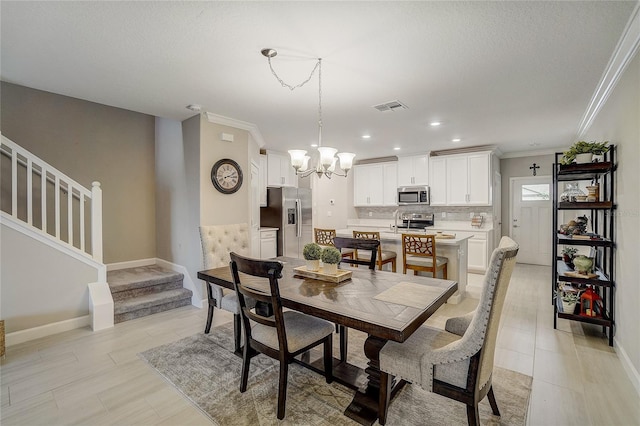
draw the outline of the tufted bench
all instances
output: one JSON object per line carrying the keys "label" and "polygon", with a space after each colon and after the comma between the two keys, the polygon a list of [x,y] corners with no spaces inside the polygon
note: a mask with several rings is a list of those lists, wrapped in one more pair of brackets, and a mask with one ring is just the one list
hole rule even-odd
{"label": "tufted bench", "polygon": [[[228,266],[230,261],[229,253],[234,252],[246,256],[250,255],[249,240],[249,228],[247,223],[239,224],[200,226],[200,233],[203,255],[203,261],[204,269],[209,269]],[[235,350],[238,351],[240,347],[240,313],[236,294],[217,285],[208,283],[207,287],[208,301],[208,316],[205,328],[205,334],[209,334],[211,326],[215,307],[234,313],[234,334]]]}

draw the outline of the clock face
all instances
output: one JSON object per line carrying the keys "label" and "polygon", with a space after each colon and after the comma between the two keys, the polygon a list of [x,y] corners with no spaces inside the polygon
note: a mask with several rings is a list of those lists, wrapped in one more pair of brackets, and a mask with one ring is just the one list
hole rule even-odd
{"label": "clock face", "polygon": [[242,184],[243,178],[242,172],[240,166],[234,161],[230,159],[221,159],[215,163],[211,171],[211,179],[215,188],[222,193],[229,194],[233,193],[239,190]]}

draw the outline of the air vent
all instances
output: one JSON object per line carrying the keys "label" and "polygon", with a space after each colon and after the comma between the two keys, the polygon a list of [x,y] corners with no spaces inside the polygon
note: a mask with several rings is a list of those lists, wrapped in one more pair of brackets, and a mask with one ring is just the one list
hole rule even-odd
{"label": "air vent", "polygon": [[382,112],[391,110],[402,109],[408,109],[408,107],[399,101],[397,100],[393,100],[395,101],[390,101],[385,103],[373,106],[376,109]]}

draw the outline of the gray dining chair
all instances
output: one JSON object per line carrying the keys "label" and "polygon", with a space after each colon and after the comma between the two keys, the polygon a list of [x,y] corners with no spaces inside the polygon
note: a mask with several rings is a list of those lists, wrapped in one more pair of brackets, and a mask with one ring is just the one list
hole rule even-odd
{"label": "gray dining chair", "polygon": [[[202,248],[204,269],[209,269],[228,266],[231,252],[248,255],[250,251],[249,242],[249,228],[247,222],[237,224],[201,226],[200,233]],[[204,333],[208,335],[211,327],[215,308],[226,310],[234,314],[234,348],[237,353],[240,349],[241,328],[240,321],[240,312],[236,293],[211,283],[207,283],[208,315]]]}
{"label": "gray dining chair", "polygon": [[[241,376],[240,392],[246,392],[251,358],[261,353],[280,361],[278,396],[277,419],[283,419],[285,415],[288,374],[288,365],[295,361],[294,357],[304,353],[320,344],[324,344],[324,371],[327,384],[333,381],[333,369],[332,344],[333,324],[325,320],[291,310],[283,312],[278,283],[284,265],[280,261],[251,259],[232,252],[230,265],[240,309],[245,338],[243,349],[243,362]],[[257,309],[253,310],[246,303],[248,299],[271,305],[273,313],[268,312],[266,317]],[[259,288],[250,278],[268,279],[269,288]],[[250,276],[245,284],[240,281],[240,273]]]}
{"label": "gray dining chair", "polygon": [[483,287],[478,305],[475,311],[464,316],[448,319],[444,330],[422,326],[408,339],[402,343],[388,341],[380,353],[380,371],[379,423],[385,424],[393,380],[393,376],[415,384],[426,390],[448,397],[466,404],[469,425],[480,425],[478,403],[487,395],[494,415],[500,415],[491,382],[493,369],[495,348],[500,319],[508,286],[516,260],[518,245],[508,237],[502,237],[499,247],[493,251],[490,263],[484,278]]}

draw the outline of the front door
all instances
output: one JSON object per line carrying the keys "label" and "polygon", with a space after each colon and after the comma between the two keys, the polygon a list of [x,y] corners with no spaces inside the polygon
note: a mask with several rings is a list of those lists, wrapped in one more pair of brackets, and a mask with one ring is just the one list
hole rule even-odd
{"label": "front door", "polygon": [[552,254],[552,222],[551,177],[547,176],[511,178],[510,227],[510,236],[520,245],[517,261],[522,263],[551,266]]}

